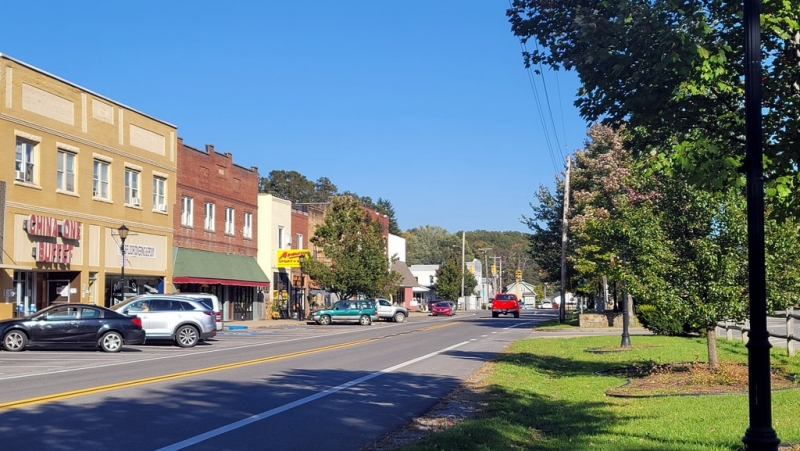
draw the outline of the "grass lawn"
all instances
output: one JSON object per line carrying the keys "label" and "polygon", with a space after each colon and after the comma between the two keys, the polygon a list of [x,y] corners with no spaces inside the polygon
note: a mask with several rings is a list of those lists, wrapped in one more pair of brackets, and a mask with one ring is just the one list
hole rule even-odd
{"label": "grass lawn", "polygon": [[[405,450],[606,450],[610,451],[639,450],[713,450],[728,451],[744,449],[741,440],[749,424],[749,399],[747,394],[621,398],[607,396],[606,391],[625,384],[626,378],[598,373],[612,368],[646,364],[707,361],[706,339],[650,336],[632,336],[633,348],[624,352],[602,353],[586,352],[592,349],[607,349],[619,345],[619,336],[571,338],[534,338],[515,343],[492,366],[488,376],[482,382],[486,389],[485,405],[479,414],[448,429],[430,436]],[[800,388],[772,392],[773,426],[783,442],[800,442]],[[721,362],[747,362],[747,350],[740,342],[721,339],[718,343]],[[785,350],[772,348],[773,366],[795,375],[800,374],[800,357],[788,358]]]}

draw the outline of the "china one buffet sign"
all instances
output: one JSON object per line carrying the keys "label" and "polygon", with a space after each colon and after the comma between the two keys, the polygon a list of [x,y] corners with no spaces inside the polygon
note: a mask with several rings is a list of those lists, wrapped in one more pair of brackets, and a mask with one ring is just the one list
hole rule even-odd
{"label": "china one buffet sign", "polygon": [[[30,236],[56,238],[60,237],[64,240],[71,240],[80,241],[81,237],[81,222],[65,219],[60,222],[55,218],[32,214],[23,223],[23,228]],[[43,241],[38,241],[33,249],[33,256],[36,262],[70,264],[72,259],[72,252],[75,245],[64,243],[59,243]]]}

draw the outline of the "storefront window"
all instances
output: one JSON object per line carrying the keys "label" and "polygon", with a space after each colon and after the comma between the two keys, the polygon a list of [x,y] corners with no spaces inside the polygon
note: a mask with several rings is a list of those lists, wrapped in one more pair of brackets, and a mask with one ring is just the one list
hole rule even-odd
{"label": "storefront window", "polygon": [[126,272],[125,277],[125,287],[123,287],[123,283],[121,279],[121,275],[116,274],[107,274],[105,282],[106,291],[105,296],[105,306],[109,307],[127,298],[141,294],[150,294],[163,292],[163,278],[159,277],[148,276],[130,275]]}

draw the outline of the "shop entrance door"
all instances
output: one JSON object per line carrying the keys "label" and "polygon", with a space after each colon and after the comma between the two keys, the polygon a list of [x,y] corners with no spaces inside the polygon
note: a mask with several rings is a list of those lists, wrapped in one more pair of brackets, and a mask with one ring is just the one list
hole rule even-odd
{"label": "shop entrance door", "polygon": [[[47,281],[47,293],[46,304],[47,306],[58,303],[66,303],[70,302],[70,280],[65,280],[51,279]],[[67,294],[62,297],[62,293]]]}

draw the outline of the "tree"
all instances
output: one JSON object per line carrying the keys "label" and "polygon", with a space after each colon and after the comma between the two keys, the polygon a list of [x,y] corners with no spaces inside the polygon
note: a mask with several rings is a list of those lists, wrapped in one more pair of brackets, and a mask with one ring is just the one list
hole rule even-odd
{"label": "tree", "polygon": [[461,291],[462,272],[460,263],[457,258],[453,255],[444,262],[436,272],[436,282],[434,287],[437,297],[455,301],[459,299]]}
{"label": "tree", "polygon": [[522,215],[521,222],[527,226],[532,232],[530,236],[530,256],[541,272],[540,279],[544,282],[560,281],[561,261],[561,253],[563,197],[564,183],[559,178],[556,182],[556,195],[552,194],[548,188],[541,185],[535,195],[537,202],[529,204],[534,212],[529,216]]}
{"label": "tree", "polygon": [[261,177],[259,184],[259,192],[264,193],[271,194],[278,197],[289,200],[293,203],[305,203],[314,201],[315,189],[315,184],[299,173],[295,171],[272,170],[267,178]]}
{"label": "tree", "polygon": [[426,225],[408,230],[405,235],[407,239],[407,262],[410,264],[441,264],[452,254],[454,246],[461,247],[461,239],[440,226]]}
{"label": "tree", "polygon": [[398,273],[389,269],[389,262],[386,255],[386,242],[378,224],[370,220],[357,200],[346,196],[333,198],[324,220],[317,228],[314,236],[310,241],[322,250],[322,257],[309,259],[303,263],[303,269],[308,276],[323,288],[335,294],[343,300],[360,296],[370,297],[387,296],[396,291],[400,277]]}
{"label": "tree", "polygon": [[[576,102],[585,120],[594,121],[602,118],[604,123],[617,127],[625,125],[630,132],[627,136],[637,154],[644,155],[657,148],[685,167],[698,168],[687,181],[715,190],[743,184],[739,168],[745,155],[743,133],[744,107],[744,44],[740,4],[718,0],[625,0],[598,2],[594,0],[514,0],[507,12],[513,33],[525,43],[535,41],[536,49],[524,53],[525,66],[541,71],[545,65],[555,70],[576,70],[582,84]],[[764,1],[762,12],[761,43],[765,65],[762,86],[766,194],[784,207],[777,213],[797,211],[800,197],[793,194],[799,180],[800,136],[800,12],[795,1]]]}
{"label": "tree", "polygon": [[403,233],[399,228],[394,209],[391,203],[388,199],[379,198],[375,206],[377,211],[387,216],[389,220],[389,233],[399,236]]}
{"label": "tree", "polygon": [[320,177],[315,183],[314,190],[314,194],[312,198],[309,202],[320,203],[324,203],[330,201],[331,198],[337,195],[338,189],[327,177]]}

